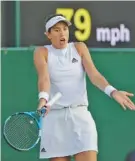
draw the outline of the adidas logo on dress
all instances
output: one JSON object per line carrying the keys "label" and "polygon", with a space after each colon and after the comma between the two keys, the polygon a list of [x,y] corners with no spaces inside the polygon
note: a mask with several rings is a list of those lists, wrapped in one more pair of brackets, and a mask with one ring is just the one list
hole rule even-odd
{"label": "adidas logo on dress", "polygon": [[78,60],[74,58],[72,59],[72,63],[78,62]]}
{"label": "adidas logo on dress", "polygon": [[46,152],[45,148],[43,148],[42,147],[41,152]]}

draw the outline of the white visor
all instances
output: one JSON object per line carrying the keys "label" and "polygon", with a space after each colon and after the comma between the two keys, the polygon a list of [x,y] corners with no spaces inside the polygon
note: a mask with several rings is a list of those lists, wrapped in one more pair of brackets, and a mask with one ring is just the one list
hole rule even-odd
{"label": "white visor", "polygon": [[48,31],[48,30],[56,24],[61,21],[65,21],[63,22],[67,23],[68,27],[69,26],[71,25],[71,22],[65,19],[67,18],[60,16],[56,16],[52,18],[46,23],[45,28],[47,33]]}

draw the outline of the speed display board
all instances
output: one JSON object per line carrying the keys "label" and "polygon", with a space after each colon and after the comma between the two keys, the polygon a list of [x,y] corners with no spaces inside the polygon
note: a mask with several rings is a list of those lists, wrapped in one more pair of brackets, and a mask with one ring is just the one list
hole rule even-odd
{"label": "speed display board", "polygon": [[133,18],[133,12],[135,16],[134,2],[115,2],[117,1],[111,2],[90,2],[86,1],[82,2],[72,1],[68,1],[64,2],[60,1],[47,2],[43,1],[37,2],[30,2],[21,1],[21,46],[34,45],[41,45],[49,43],[47,39],[44,34],[45,29],[44,25],[45,17],[51,14],[60,13],[64,15],[68,20],[72,22],[72,27],[70,27],[70,41],[82,41],[86,43],[90,47],[134,47],[135,38],[134,29],[135,22]]}

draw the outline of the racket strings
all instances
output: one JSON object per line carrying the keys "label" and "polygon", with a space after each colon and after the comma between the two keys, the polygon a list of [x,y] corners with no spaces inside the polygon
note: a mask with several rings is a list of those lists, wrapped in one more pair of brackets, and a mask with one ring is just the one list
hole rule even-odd
{"label": "racket strings", "polygon": [[5,126],[5,135],[9,143],[13,146],[19,149],[27,149],[29,148],[37,141],[39,133],[38,127],[37,123],[34,118],[28,115],[24,114],[18,114],[20,115],[15,115],[10,118],[7,122]]}

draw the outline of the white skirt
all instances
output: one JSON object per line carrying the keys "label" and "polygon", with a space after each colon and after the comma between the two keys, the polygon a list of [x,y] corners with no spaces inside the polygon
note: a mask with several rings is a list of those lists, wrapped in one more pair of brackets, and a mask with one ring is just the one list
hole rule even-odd
{"label": "white skirt", "polygon": [[40,159],[47,158],[62,157],[67,156],[71,156],[80,152],[91,150],[96,151],[98,151],[97,144],[97,132],[96,128],[95,123],[91,115],[86,106],[77,106],[75,107],[70,107],[59,109],[54,109],[49,112],[48,115],[43,118],[42,125],[41,139],[40,146]]}

